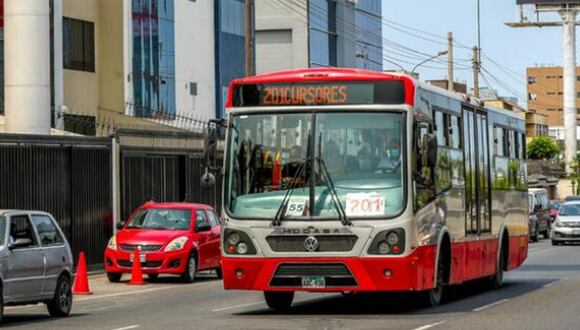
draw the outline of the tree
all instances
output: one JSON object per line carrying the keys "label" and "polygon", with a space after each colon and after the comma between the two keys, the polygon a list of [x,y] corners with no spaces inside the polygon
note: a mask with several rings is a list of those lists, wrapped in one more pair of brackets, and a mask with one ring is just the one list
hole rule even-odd
{"label": "tree", "polygon": [[527,146],[527,154],[529,159],[551,159],[555,157],[560,154],[560,149],[557,145],[555,141],[551,138],[547,136],[536,136],[530,141]]}

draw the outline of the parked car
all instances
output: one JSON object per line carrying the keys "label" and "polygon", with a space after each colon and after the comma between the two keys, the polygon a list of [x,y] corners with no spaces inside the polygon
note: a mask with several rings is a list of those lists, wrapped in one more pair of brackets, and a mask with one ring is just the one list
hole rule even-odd
{"label": "parked car", "polygon": [[550,237],[550,211],[548,195],[546,190],[541,188],[534,188],[529,190],[529,197],[532,203],[530,212],[531,218],[535,215],[535,225],[530,237],[533,241],[538,241],[540,233],[546,238],[546,239]]}
{"label": "parked car", "polygon": [[555,200],[551,200],[550,203],[550,218],[551,222],[554,222],[558,214],[561,204],[559,201]]}
{"label": "parked car", "polygon": [[565,202],[560,208],[559,213],[553,225],[552,245],[559,245],[568,242],[580,242],[580,201],[573,201],[569,202]]}
{"label": "parked car", "polygon": [[108,278],[111,282],[120,282],[123,273],[130,273],[132,268],[134,251],[139,249],[139,258],[143,272],[153,279],[160,274],[171,274],[180,275],[185,282],[193,282],[198,271],[214,269],[221,278],[220,262],[221,258],[220,245],[220,237],[221,229],[220,220],[214,209],[207,205],[184,203],[162,203],[150,202],[143,205],[133,212],[128,221],[119,225],[119,232],[109,240],[105,253],[105,267]]}
{"label": "parked car", "polygon": [[71,285],[73,277],[73,261],[70,247],[62,231],[52,216],[48,213],[36,211],[8,210],[0,210],[0,247],[0,274],[1,280],[0,321],[4,310],[4,306],[28,304],[45,303],[51,316],[59,317],[68,316],[71,310],[73,301]]}
{"label": "parked car", "polygon": [[566,202],[573,201],[580,201],[580,195],[570,195],[566,197],[565,197],[564,201]]}

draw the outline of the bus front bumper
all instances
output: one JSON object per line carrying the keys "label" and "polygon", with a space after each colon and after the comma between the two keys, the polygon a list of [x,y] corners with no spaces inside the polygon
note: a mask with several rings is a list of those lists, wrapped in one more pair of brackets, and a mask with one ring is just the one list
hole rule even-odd
{"label": "bus front bumper", "polygon": [[[306,258],[244,258],[225,256],[222,259],[223,280],[225,289],[268,291],[303,291],[326,292],[359,291],[419,291],[433,288],[436,246],[417,247],[410,255],[404,256],[329,258],[322,257]],[[323,285],[305,285],[304,280],[320,279],[324,277]]]}

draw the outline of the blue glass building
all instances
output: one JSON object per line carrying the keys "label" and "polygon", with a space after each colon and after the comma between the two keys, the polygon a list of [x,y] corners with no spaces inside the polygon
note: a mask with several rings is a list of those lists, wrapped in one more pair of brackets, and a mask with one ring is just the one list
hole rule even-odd
{"label": "blue glass building", "polygon": [[383,42],[382,35],[382,0],[365,0],[355,2],[355,12],[356,38],[357,53],[363,56],[356,56],[356,67],[379,71],[383,70],[383,53],[382,46]]}
{"label": "blue glass building", "polygon": [[133,112],[136,117],[174,118],[176,113],[175,48],[174,15],[174,0],[132,0],[133,57],[132,63],[133,69],[133,86],[134,96]]}
{"label": "blue glass building", "polygon": [[381,0],[348,1],[322,0],[308,0],[309,62],[309,67],[346,66],[364,68],[372,70],[382,71],[382,25]]}
{"label": "blue glass building", "polygon": [[229,83],[231,80],[245,76],[245,27],[246,21],[245,16],[245,0],[215,0],[215,21],[215,42],[216,66],[215,70],[216,74],[216,117],[221,118],[225,117],[225,105]]}

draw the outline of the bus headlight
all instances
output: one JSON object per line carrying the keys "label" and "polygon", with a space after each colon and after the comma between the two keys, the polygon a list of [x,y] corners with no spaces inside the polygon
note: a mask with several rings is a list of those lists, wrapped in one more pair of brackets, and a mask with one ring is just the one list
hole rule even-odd
{"label": "bus headlight", "polygon": [[392,231],[387,234],[386,239],[388,243],[388,244],[392,245],[396,245],[399,241],[399,236],[396,231]]}
{"label": "bus headlight", "polygon": [[245,233],[241,231],[230,229],[225,229],[223,236],[223,253],[227,255],[256,255],[256,250],[249,236]]}
{"label": "bus headlight", "polygon": [[375,255],[398,255],[403,253],[405,249],[405,233],[404,229],[400,228],[391,229],[379,232],[375,237],[368,251],[368,254]]}

